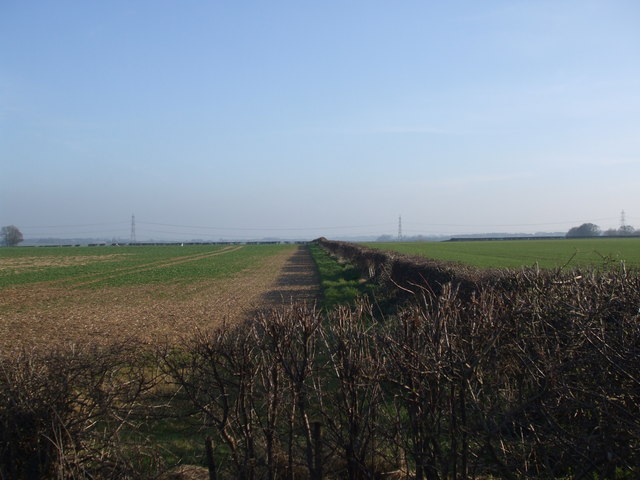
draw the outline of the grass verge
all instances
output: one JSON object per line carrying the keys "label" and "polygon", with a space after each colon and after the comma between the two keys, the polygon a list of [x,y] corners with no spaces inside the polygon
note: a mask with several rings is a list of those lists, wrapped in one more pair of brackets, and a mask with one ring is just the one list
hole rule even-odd
{"label": "grass verge", "polygon": [[349,304],[354,302],[356,298],[371,291],[373,286],[363,281],[357,268],[349,263],[339,261],[331,255],[317,243],[311,243],[309,246],[310,252],[318,268],[323,295],[323,299],[321,303],[321,307],[328,310],[339,304]]}

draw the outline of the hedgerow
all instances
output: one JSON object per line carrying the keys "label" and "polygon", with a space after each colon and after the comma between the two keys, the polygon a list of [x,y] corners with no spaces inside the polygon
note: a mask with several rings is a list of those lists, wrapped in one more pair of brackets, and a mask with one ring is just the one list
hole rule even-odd
{"label": "hedgerow", "polygon": [[[89,471],[91,478],[130,478],[135,465],[112,440],[118,436],[99,436],[95,425],[116,425],[117,418],[140,427],[145,424],[130,421],[161,415],[201,425],[202,438],[208,437],[210,474],[219,478],[410,478],[431,480],[485,478],[637,478],[640,473],[640,282],[637,273],[624,270],[545,271],[525,269],[487,274],[455,265],[417,262],[343,244],[331,247],[384,286],[396,305],[390,314],[364,297],[354,304],[325,311],[301,303],[255,314],[247,322],[196,333],[179,344],[155,346],[152,369],[160,372],[149,377],[149,356],[144,369],[122,370],[137,363],[126,353],[106,356],[87,355],[78,362],[70,351],[55,361],[38,356],[2,360],[0,398],[2,478],[27,478],[25,458],[46,459],[38,464],[44,478],[69,478]],[[100,477],[100,451],[117,466]],[[143,393],[160,389],[171,394],[158,404]],[[26,411],[34,428],[16,428]]]}

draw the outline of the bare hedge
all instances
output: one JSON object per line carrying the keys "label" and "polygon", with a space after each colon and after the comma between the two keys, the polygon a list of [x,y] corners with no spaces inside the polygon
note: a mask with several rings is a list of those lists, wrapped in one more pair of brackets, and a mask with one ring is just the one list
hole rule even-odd
{"label": "bare hedge", "polygon": [[[143,466],[135,462],[121,432],[147,417],[160,414],[200,421],[202,436],[212,438],[211,475],[219,478],[268,479],[287,478],[410,478],[431,480],[485,478],[638,478],[640,459],[640,280],[637,273],[623,270],[604,272],[589,271],[551,272],[528,269],[486,277],[447,266],[398,261],[360,251],[355,258],[391,289],[393,285],[409,299],[389,314],[365,300],[324,313],[312,306],[295,304],[259,314],[242,324],[198,333],[179,345],[158,346],[153,359],[128,346],[23,355],[0,359],[0,478],[142,478]],[[162,390],[180,397],[179,406],[166,400],[161,409],[144,398],[162,379]],[[146,476],[154,457],[149,449]],[[345,257],[350,246],[339,246]]]}
{"label": "bare hedge", "polygon": [[336,257],[354,265],[362,272],[363,276],[381,287],[386,294],[401,299],[414,294],[425,288],[431,289],[434,294],[438,295],[445,284],[454,283],[460,295],[467,297],[477,290],[480,285],[495,284],[511,277],[511,272],[502,269],[488,270],[481,270],[461,263],[441,261],[418,256],[409,256],[395,252],[378,250],[354,243],[337,241],[330,241],[324,238],[320,238],[315,241]]}
{"label": "bare hedge", "polygon": [[[219,469],[228,478],[388,478],[445,479],[492,475],[502,478],[594,478],[613,478],[640,474],[640,329],[639,325],[640,285],[637,276],[585,274],[555,280],[540,272],[522,271],[507,290],[484,286],[466,298],[451,283],[443,285],[439,296],[426,288],[394,316],[381,316],[369,303],[335,310],[325,318],[314,308],[295,306],[265,314],[235,329],[225,328],[194,339],[185,349],[190,352],[188,360],[165,355],[164,367],[200,411],[206,426],[213,432],[219,452],[228,452]],[[320,425],[322,437],[315,436]]]}
{"label": "bare hedge", "polygon": [[40,351],[23,351],[18,354],[0,358],[0,480],[91,478],[95,479],[124,478],[143,478],[138,463],[145,455],[138,445],[128,445],[121,435],[123,429],[141,417],[140,399],[155,383],[140,351],[136,346],[124,343],[107,347],[70,347],[64,350]]}

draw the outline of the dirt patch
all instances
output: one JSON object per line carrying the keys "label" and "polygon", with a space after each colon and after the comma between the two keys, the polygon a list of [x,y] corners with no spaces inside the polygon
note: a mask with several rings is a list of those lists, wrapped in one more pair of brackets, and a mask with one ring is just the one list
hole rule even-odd
{"label": "dirt patch", "polygon": [[0,258],[0,268],[6,268],[18,271],[29,269],[36,269],[54,267],[63,267],[85,265],[103,262],[118,261],[128,256],[128,254],[107,254],[91,256],[86,255],[70,256],[36,256],[13,258]]}
{"label": "dirt patch", "polygon": [[235,323],[260,309],[272,307],[292,300],[314,301],[320,295],[315,267],[305,247],[291,250],[287,249],[230,278],[205,280],[186,284],[107,287],[100,289],[75,289],[68,286],[49,284],[33,284],[2,289],[0,297],[0,351],[89,342],[110,342],[118,339],[131,338],[147,343],[168,340],[172,341],[192,334],[195,330],[211,328],[224,322]]}
{"label": "dirt patch", "polygon": [[299,248],[292,254],[282,266],[274,285],[262,295],[262,303],[266,306],[271,306],[283,303],[289,303],[292,301],[303,301],[311,303],[317,301],[321,293],[319,277],[316,266],[309,252],[308,248]]}

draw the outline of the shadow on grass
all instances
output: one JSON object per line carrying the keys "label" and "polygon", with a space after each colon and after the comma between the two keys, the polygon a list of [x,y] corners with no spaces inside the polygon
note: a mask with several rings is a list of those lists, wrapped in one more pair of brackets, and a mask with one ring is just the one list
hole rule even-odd
{"label": "shadow on grass", "polygon": [[339,261],[333,257],[317,243],[313,243],[309,245],[310,252],[318,268],[323,295],[322,301],[320,305],[323,309],[330,309],[335,306],[341,304],[348,304],[352,303],[360,296],[367,293],[372,287],[368,284],[362,281],[360,273],[358,269],[349,263]]}

